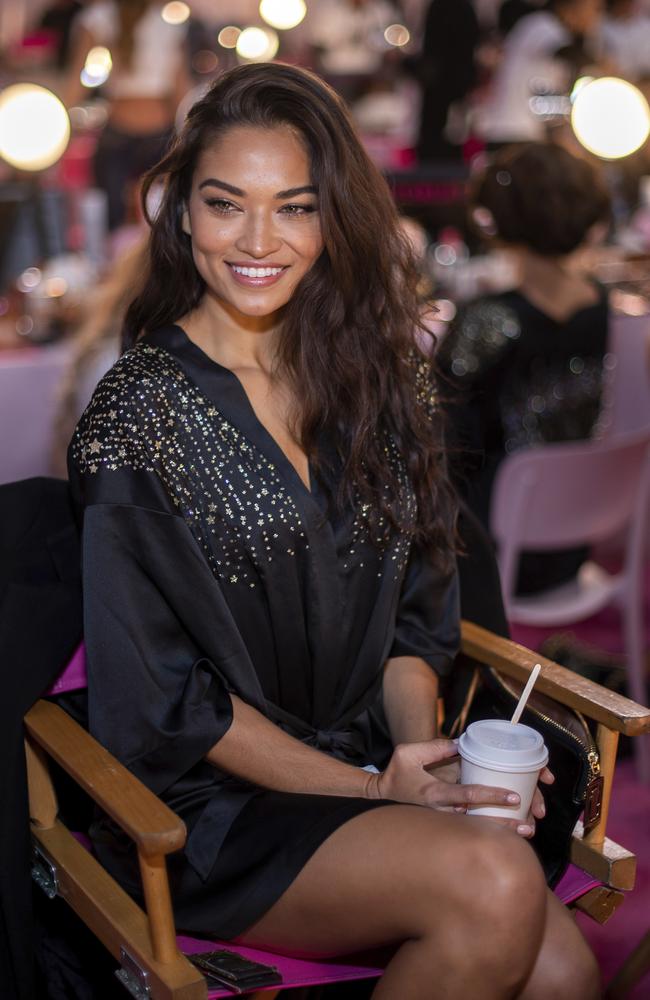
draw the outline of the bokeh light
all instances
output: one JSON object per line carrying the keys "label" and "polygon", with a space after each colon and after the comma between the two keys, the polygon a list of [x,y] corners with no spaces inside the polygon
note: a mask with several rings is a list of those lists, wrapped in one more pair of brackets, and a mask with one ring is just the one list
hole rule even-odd
{"label": "bokeh light", "polygon": [[232,49],[236,48],[239,37],[241,33],[241,29],[236,26],[229,25],[222,28],[219,33],[218,37],[218,41],[221,46],[225,48]]}
{"label": "bokeh light", "polygon": [[259,11],[261,18],[274,28],[282,30],[288,30],[295,27],[304,19],[306,12],[306,6],[304,0],[260,0]]}
{"label": "bokeh light", "polygon": [[29,267],[23,271],[17,280],[16,285],[19,290],[26,293],[31,291],[39,285],[42,279],[42,273],[40,269],[36,267]]}
{"label": "bokeh light", "polygon": [[70,139],[70,121],[65,107],[55,94],[43,87],[35,84],[23,83],[7,87],[0,95],[0,156],[19,169],[32,171],[44,169],[55,163],[64,153]]}
{"label": "bokeh light", "polygon": [[207,49],[201,49],[193,55],[191,64],[194,71],[200,74],[207,74],[215,72],[218,67],[219,59],[217,55],[214,51]]}
{"label": "bokeh light", "polygon": [[586,83],[575,94],[571,115],[571,124],[576,137],[587,150],[604,159],[613,160],[627,156],[639,149],[647,139],[650,132],[650,109],[644,95],[635,87],[626,81],[613,77],[602,77]]}
{"label": "bokeh light", "polygon": [[190,17],[191,11],[189,5],[179,0],[173,0],[173,2],[166,3],[162,10],[161,15],[164,21],[169,24],[176,25],[184,23]]}
{"label": "bokeh light", "polygon": [[90,49],[87,55],[84,67],[81,72],[80,77],[82,84],[87,87],[96,87],[100,86],[107,80],[112,68],[112,57],[110,51],[105,47],[101,46],[97,46]]}
{"label": "bokeh light", "polygon": [[269,61],[276,55],[279,45],[279,39],[277,33],[271,29],[266,29],[252,26],[244,29],[237,40],[236,49],[238,55],[243,59],[253,62]]}
{"label": "bokeh light", "polygon": [[384,38],[389,45],[398,47],[405,46],[410,40],[410,32],[403,24],[396,23],[388,26],[384,32]]}

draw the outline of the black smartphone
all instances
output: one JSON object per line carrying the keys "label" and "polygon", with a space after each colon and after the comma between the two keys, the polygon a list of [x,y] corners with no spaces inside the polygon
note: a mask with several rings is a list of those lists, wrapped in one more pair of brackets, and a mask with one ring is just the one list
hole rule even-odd
{"label": "black smartphone", "polygon": [[267,986],[282,984],[282,977],[276,967],[251,960],[232,951],[222,949],[213,951],[191,954],[186,957],[207,977],[209,987],[222,986],[238,994]]}

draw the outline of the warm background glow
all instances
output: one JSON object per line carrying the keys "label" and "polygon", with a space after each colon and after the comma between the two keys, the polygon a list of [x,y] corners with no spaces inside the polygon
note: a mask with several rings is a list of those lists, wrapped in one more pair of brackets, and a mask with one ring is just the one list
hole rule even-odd
{"label": "warm background glow", "polygon": [[107,79],[110,74],[112,67],[112,59],[110,51],[106,48],[102,46],[97,46],[90,49],[86,58],[84,67],[80,74],[81,82],[87,87],[94,87],[101,86]]}
{"label": "warm background glow", "polygon": [[59,159],[67,147],[70,135],[70,124],[67,112],[63,104],[52,92],[41,86],[24,83],[8,87],[0,95],[0,156],[12,165],[20,169],[33,171],[47,168]]}
{"label": "warm background glow", "polygon": [[603,77],[584,83],[575,93],[571,115],[571,123],[576,136],[583,146],[591,152],[604,159],[618,159],[631,154],[641,147],[650,134],[650,111],[647,101],[638,89],[626,81],[613,77]]}
{"label": "warm background glow", "polygon": [[274,30],[252,26],[244,29],[239,36],[236,45],[237,54],[242,58],[248,61],[269,61],[276,55],[279,45],[279,38]]}
{"label": "warm background glow", "polygon": [[190,8],[187,3],[181,2],[174,0],[164,5],[162,12],[162,17],[168,24],[183,24],[190,16]]}
{"label": "warm background glow", "polygon": [[400,47],[406,45],[410,40],[410,33],[404,25],[397,23],[388,26],[384,33],[384,37],[387,43],[393,46]]}
{"label": "warm background glow", "polygon": [[304,19],[306,12],[306,6],[303,0],[261,0],[259,7],[259,12],[262,18],[272,27],[283,30],[287,30],[296,26]]}
{"label": "warm background glow", "polygon": [[242,30],[236,26],[229,25],[221,29],[218,36],[218,41],[221,46],[225,48],[235,48]]}

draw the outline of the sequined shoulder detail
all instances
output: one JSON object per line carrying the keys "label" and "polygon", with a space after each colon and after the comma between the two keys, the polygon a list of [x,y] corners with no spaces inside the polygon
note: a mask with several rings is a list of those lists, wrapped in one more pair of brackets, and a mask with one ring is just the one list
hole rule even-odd
{"label": "sequined shoulder detail", "polygon": [[166,349],[140,343],[124,355],[100,383],[80,423],[71,447],[71,458],[82,475],[124,469],[143,470],[155,473],[200,545],[215,575],[228,583],[255,586],[256,574],[280,551],[291,558],[307,542],[298,510],[276,466],[247,439],[194,384]]}
{"label": "sequined shoulder detail", "polygon": [[441,366],[458,380],[469,382],[474,381],[499,361],[511,343],[521,337],[521,326],[515,311],[505,304],[494,299],[485,298],[477,300],[461,309],[449,331],[442,341],[438,355]]}
{"label": "sequined shoulder detail", "polygon": [[152,389],[155,382],[160,383],[162,371],[157,371],[139,345],[123,355],[100,381],[77,427],[70,446],[71,460],[81,474],[95,474],[102,470],[114,471],[126,467],[136,470],[155,471],[155,464],[142,429],[142,416],[155,393]]}

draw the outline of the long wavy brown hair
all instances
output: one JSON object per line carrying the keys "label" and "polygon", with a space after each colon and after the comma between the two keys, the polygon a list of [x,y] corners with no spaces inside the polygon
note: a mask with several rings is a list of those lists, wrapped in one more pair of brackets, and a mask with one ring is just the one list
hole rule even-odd
{"label": "long wavy brown hair", "polygon": [[[162,199],[151,223],[149,259],[142,291],[127,310],[123,346],[131,346],[142,333],[176,321],[197,307],[206,287],[194,264],[189,236],[182,231],[181,218],[190,193],[194,168],[202,150],[233,127],[291,127],[302,139],[309,154],[312,182],[317,188],[324,249],[284,309],[275,373],[291,386],[298,416],[294,431],[318,476],[327,462],[318,445],[325,438],[332,443],[344,467],[336,503],[357,500],[382,516],[395,528],[413,532],[415,540],[431,551],[438,566],[448,569],[453,562],[455,505],[446,470],[441,412],[435,404],[436,386],[432,360],[419,349],[416,335],[421,326],[421,304],[417,292],[418,270],[409,241],[401,231],[395,206],[384,178],[365,152],[342,100],[316,74],[276,63],[242,65],[218,78],[207,94],[191,108],[184,127],[166,157],[144,177],[142,196],[145,213],[150,190],[162,182]],[[391,436],[404,460],[417,503],[404,505],[398,478],[391,467],[387,437]]]}

